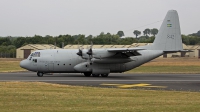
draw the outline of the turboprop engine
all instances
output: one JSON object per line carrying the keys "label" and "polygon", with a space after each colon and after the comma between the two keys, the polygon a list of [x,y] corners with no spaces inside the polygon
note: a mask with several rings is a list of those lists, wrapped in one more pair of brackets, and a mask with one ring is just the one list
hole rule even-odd
{"label": "turboprop engine", "polygon": [[89,56],[88,54],[88,50],[86,49],[84,49],[78,52],[78,54],[82,54],[78,56],[80,56],[84,59],[92,58],[90,59],[94,58],[99,59],[101,59],[113,56],[114,55],[116,54],[112,52],[108,52],[108,51],[104,49],[102,50],[103,49],[98,49],[92,50],[92,52]]}
{"label": "turboprop engine", "polygon": [[83,49],[79,47],[79,49],[77,53],[77,55],[78,55],[84,59],[86,59],[91,63],[92,63],[92,59],[94,58],[97,59],[101,59],[109,57],[114,55],[117,53],[109,52],[105,49],[97,49],[93,50],[92,48],[93,44],[91,41],[91,45],[89,49]]}
{"label": "turboprop engine", "polygon": [[108,58],[113,56],[116,55],[116,52],[110,52],[106,50],[108,49],[97,49],[93,50],[92,47],[93,45],[91,41],[91,45],[89,49],[83,49],[79,47],[79,49],[77,53],[77,55],[78,55],[84,59],[88,60],[87,61],[82,63],[80,63],[75,66],[74,67],[75,70],[79,72],[85,73],[89,72],[93,74],[108,74],[110,73],[110,69],[109,68],[105,68],[105,64],[116,64],[129,62],[134,60],[130,59],[132,58],[127,58],[122,60],[121,58]]}

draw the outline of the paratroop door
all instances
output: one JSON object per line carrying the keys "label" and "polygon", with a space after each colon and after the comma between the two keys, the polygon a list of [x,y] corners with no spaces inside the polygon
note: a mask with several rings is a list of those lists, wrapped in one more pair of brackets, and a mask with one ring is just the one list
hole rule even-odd
{"label": "paratroop door", "polygon": [[49,66],[49,71],[54,71],[54,63],[49,63],[48,68]]}

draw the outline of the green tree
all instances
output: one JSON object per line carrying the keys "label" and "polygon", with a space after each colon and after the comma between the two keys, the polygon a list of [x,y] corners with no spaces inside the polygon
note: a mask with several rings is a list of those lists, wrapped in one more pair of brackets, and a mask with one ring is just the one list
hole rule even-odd
{"label": "green tree", "polygon": [[93,42],[93,37],[94,36],[90,35],[85,38],[87,44],[88,43]]}
{"label": "green tree", "polygon": [[11,45],[10,37],[4,37],[2,38],[1,36],[0,41],[0,45],[6,46]]}
{"label": "green tree", "polygon": [[147,36],[151,34],[151,30],[148,28],[146,28],[143,32],[144,35]]}
{"label": "green tree", "polygon": [[158,33],[158,29],[154,28],[150,30],[150,32],[155,38],[155,35],[159,34]]}
{"label": "green tree", "polygon": [[120,38],[123,36],[125,36],[123,31],[118,31],[117,34]]}
{"label": "green tree", "polygon": [[191,44],[190,43],[189,37],[185,35],[182,35],[182,42],[187,45]]}
{"label": "green tree", "polygon": [[131,37],[127,37],[125,38],[121,38],[120,42],[118,43],[121,45],[130,45],[134,43],[137,43],[138,42],[137,39]]}
{"label": "green tree", "polygon": [[16,47],[17,48],[21,47],[25,42],[26,44],[26,38],[22,37],[18,37],[14,42],[14,44]]}
{"label": "green tree", "polygon": [[199,38],[200,36],[200,32],[199,30],[196,34]]}
{"label": "green tree", "polygon": [[31,38],[31,42],[34,44],[43,44],[47,42],[48,41],[45,41],[43,37],[39,35],[35,35],[35,36]]}
{"label": "green tree", "polygon": [[133,34],[136,35],[136,39],[140,34],[141,36],[141,32],[137,30],[134,30]]}
{"label": "green tree", "polygon": [[79,44],[77,43],[82,44],[86,44],[85,37],[85,35],[78,35],[78,37],[75,43],[76,43]]}
{"label": "green tree", "polygon": [[198,44],[200,40],[199,41],[199,37],[193,36],[189,36],[189,39],[190,43],[188,44],[193,45],[194,45]]}

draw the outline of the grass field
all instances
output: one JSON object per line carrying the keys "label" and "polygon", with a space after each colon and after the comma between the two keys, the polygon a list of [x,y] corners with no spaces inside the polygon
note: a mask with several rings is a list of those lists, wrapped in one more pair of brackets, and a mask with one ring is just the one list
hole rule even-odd
{"label": "grass field", "polygon": [[[156,59],[145,64],[139,67],[129,71],[126,73],[200,73],[200,59],[196,58],[165,58],[167,59],[159,58],[161,59]],[[21,60],[22,59],[12,59],[0,58],[0,72],[6,72],[21,71],[25,71],[24,69],[20,68],[19,64]]]}
{"label": "grass field", "polygon": [[[0,82],[0,112],[25,112],[29,111],[34,112],[44,112],[48,111],[53,112],[57,111],[62,112],[69,112],[73,111],[78,112],[96,112],[113,111],[120,112],[118,111],[127,112],[135,111],[154,112],[177,112],[200,112],[200,92],[189,92],[167,91],[160,90],[156,91],[150,90],[132,90],[109,88],[102,88],[73,86],[53,84],[34,82]],[[169,59],[157,59],[143,65],[142,66],[128,72],[143,73],[199,73],[200,63],[200,59],[188,58],[171,58]],[[22,60],[16,59],[0,59],[0,72],[24,71],[25,70],[19,67],[19,62]]]}
{"label": "grass field", "polygon": [[0,111],[3,112],[30,112],[28,111],[35,112],[47,112],[45,111],[56,112],[54,111],[64,112],[68,111],[69,112],[73,111],[80,112],[99,112],[112,111],[121,112],[119,111],[126,112],[138,111],[151,112],[177,112],[200,112],[200,93],[196,92],[185,92],[169,91],[137,90],[129,90],[110,88],[81,87],[54,84],[31,82],[0,82]]}
{"label": "grass field", "polygon": [[26,71],[24,69],[19,66],[19,64],[21,60],[21,59],[6,58],[0,58],[0,72],[7,72],[22,71]]}

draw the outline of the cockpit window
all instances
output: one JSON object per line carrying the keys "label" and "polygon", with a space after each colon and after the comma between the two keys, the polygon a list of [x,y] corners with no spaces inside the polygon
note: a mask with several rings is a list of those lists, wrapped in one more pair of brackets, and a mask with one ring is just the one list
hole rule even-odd
{"label": "cockpit window", "polygon": [[32,58],[32,56],[30,56],[29,60],[33,59]]}
{"label": "cockpit window", "polygon": [[33,59],[32,61],[36,63],[37,63],[37,59]]}
{"label": "cockpit window", "polygon": [[[37,59],[34,59],[32,60],[33,57],[40,57],[41,53],[40,55],[40,52],[35,52],[31,53],[27,59],[31,60],[36,63],[37,63]],[[36,61],[35,62],[35,60],[36,60]]]}
{"label": "cockpit window", "polygon": [[31,54],[33,57],[40,57],[40,52],[35,52]]}

